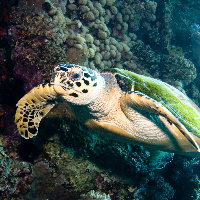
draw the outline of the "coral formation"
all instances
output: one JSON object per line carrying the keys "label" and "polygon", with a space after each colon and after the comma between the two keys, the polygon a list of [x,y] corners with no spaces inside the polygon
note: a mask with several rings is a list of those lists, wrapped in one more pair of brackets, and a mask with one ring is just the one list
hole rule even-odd
{"label": "coral formation", "polygon": [[[170,184],[174,187],[176,187],[176,191],[174,197],[174,199],[180,199],[180,198],[184,200],[191,199],[198,199],[199,197],[200,186],[199,183],[199,168],[198,170],[199,162],[199,158],[192,158],[181,156],[176,155],[176,159],[174,160],[173,165],[169,165],[169,168],[167,169],[166,174],[170,174],[170,177],[167,178]],[[179,180],[182,179],[183,183],[188,183],[186,184],[180,184]],[[183,196],[182,191],[184,191],[184,195]]]}
{"label": "coral formation", "polygon": [[93,190],[92,190],[86,194],[82,194],[80,200],[87,200],[91,199],[102,200],[111,200],[110,195],[107,195],[102,193],[96,192]]}
{"label": "coral formation", "polygon": [[9,158],[4,152],[2,145],[2,138],[0,138],[0,164],[1,162],[0,168],[0,172],[1,176],[0,180],[1,184],[0,185],[0,189],[1,199],[10,199],[14,198],[17,199],[21,198],[23,194],[27,193],[28,190],[30,190],[30,185],[33,179],[32,175],[32,171],[31,164],[30,164],[26,162],[22,162]]}
{"label": "coral formation", "polygon": [[199,53],[200,43],[200,28],[198,24],[194,24],[190,26],[191,38],[192,48],[193,58],[198,68],[200,67],[200,57]]}
{"label": "coral formation", "polygon": [[[11,5],[1,9],[1,19],[2,24],[0,28],[2,62],[6,65],[0,69],[1,75],[0,115],[1,145],[1,170],[2,178],[0,186],[3,199],[21,198],[29,190],[33,175],[35,178],[30,192],[26,194],[27,199],[45,197],[55,199],[90,199],[94,198],[127,199],[197,199],[199,194],[199,173],[198,168],[199,160],[176,155],[172,161],[173,155],[169,154],[156,154],[143,147],[128,145],[105,141],[90,133],[87,129],[76,122],[66,106],[62,105],[59,109],[53,111],[43,123],[43,127],[36,143],[43,149],[41,153],[36,147],[31,150],[26,146],[21,145],[20,138],[16,136],[16,128],[13,122],[14,106],[23,94],[22,83],[26,92],[39,83],[49,81],[52,69],[58,64],[68,62],[87,66],[95,70],[101,71],[111,67],[123,68],[142,74],[161,79],[188,93],[198,103],[200,99],[199,91],[200,85],[195,79],[199,75],[195,68],[199,68],[199,56],[198,52],[199,44],[199,5],[194,1],[178,1],[128,0],[124,1],[116,0],[101,0],[97,1],[85,0],[33,0],[29,1],[21,0],[18,5],[12,1]],[[59,134],[60,143],[55,138],[47,140],[55,133]],[[21,157],[32,160],[33,164],[21,161]],[[34,157],[36,148],[40,158]],[[183,49],[178,52],[173,47]],[[42,188],[47,188],[46,193]]]}
{"label": "coral formation", "polygon": [[[44,37],[44,41],[54,40],[55,44],[63,45],[64,52],[60,50],[59,55],[65,55],[58,61],[67,61],[71,63],[87,65],[93,69],[102,70],[112,67],[125,68],[143,74],[151,75],[157,78],[163,78],[162,74],[166,73],[161,70],[164,68],[168,69],[172,66],[177,66],[173,69],[185,69],[180,73],[172,72],[166,81],[169,82],[175,78],[187,85],[196,78],[194,66],[191,62],[182,56],[174,55],[170,53],[162,55],[158,54],[156,49],[154,50],[137,38],[149,38],[149,42],[152,46],[157,45],[163,40],[161,35],[158,29],[158,25],[155,24],[157,3],[153,1],[146,1],[141,3],[138,1],[120,2],[107,1],[93,2],[87,1],[67,2],[66,16],[55,7],[52,2],[48,2],[42,3],[43,7],[48,5],[48,9],[39,10],[35,8],[23,7],[23,10],[14,9],[11,13],[11,23],[15,24],[17,27],[31,35],[34,35],[36,30],[37,35]],[[22,15],[26,15],[22,23],[19,21]],[[47,66],[43,72],[49,69]],[[48,46],[43,49],[49,48]],[[45,42],[40,43],[45,44]],[[55,62],[50,63],[54,64]]]}
{"label": "coral formation", "polygon": [[43,10],[48,10],[49,6],[50,5],[59,10],[59,11],[61,10],[63,14],[66,12],[66,8],[67,0],[55,0],[51,1],[41,0],[33,0],[25,1],[27,0],[22,0],[20,1],[18,6],[22,7],[24,6],[35,7],[40,10],[45,9]]}
{"label": "coral formation", "polygon": [[[76,126],[63,124],[63,129],[60,133],[61,138],[55,137],[51,138],[49,142],[43,147],[43,151],[40,157],[36,159],[33,166],[34,176],[34,180],[32,184],[37,186],[26,195],[26,197],[33,196],[38,199],[41,196],[49,199],[50,195],[52,199],[66,197],[70,198],[73,193],[77,197],[74,199],[82,199],[95,197],[104,197],[112,199],[118,198],[122,199],[131,198],[138,198],[153,197],[155,192],[154,185],[158,185],[162,188],[161,192],[157,191],[156,194],[161,198],[167,197],[170,199],[174,193],[172,188],[164,179],[160,174],[158,178],[154,173],[155,169],[159,169],[154,158],[154,162],[155,166],[151,165],[149,169],[149,163],[150,153],[141,147],[123,145],[101,139],[96,136],[92,135],[89,131],[77,124]],[[162,164],[159,157],[157,164]],[[60,144],[59,140],[61,140],[64,147]],[[52,131],[56,128],[49,127]],[[163,160],[164,166],[167,162]],[[149,183],[153,182],[154,186]],[[106,154],[109,150],[110,154]],[[45,175],[45,179],[41,178]],[[45,192],[42,188],[46,188]],[[109,168],[109,173],[106,169]],[[65,131],[68,136],[66,137]]]}
{"label": "coral formation", "polygon": [[54,14],[53,20],[45,11],[41,10],[36,9],[38,8],[32,7],[23,7],[21,8],[13,8],[11,13],[10,16],[10,23],[15,25],[18,29],[19,28],[25,32],[22,32],[26,35],[31,35],[39,37],[43,37],[49,40],[52,40],[59,44],[66,40],[64,31],[65,29],[65,23],[63,23],[64,18],[65,17],[58,12],[57,11],[57,15]]}
{"label": "coral formation", "polygon": [[163,71],[164,77],[163,75],[163,80],[167,82],[171,82],[168,80],[173,80],[182,81],[182,82],[185,86],[193,82],[197,75],[196,73],[196,69],[191,61],[183,57],[179,56],[175,54],[170,54],[172,55],[163,55],[161,62],[163,65]]}

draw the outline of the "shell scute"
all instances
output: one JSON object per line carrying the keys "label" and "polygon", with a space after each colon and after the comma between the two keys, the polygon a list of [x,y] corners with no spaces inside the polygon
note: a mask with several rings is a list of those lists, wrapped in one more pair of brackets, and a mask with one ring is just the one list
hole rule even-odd
{"label": "shell scute", "polygon": [[193,103],[191,99],[177,89],[170,85],[159,80],[148,77],[141,75],[125,70],[119,69],[115,69],[115,73],[119,74],[119,76],[125,77],[129,82],[126,83],[130,89],[130,84],[134,86],[134,91],[137,91],[142,93],[160,103],[170,111],[179,121],[185,125],[187,129],[195,135],[199,137],[200,137],[200,109]]}

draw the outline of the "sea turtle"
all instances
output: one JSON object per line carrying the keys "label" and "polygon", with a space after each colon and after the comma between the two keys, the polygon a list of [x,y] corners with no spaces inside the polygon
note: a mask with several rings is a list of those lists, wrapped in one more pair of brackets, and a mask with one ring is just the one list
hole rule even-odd
{"label": "sea turtle", "polygon": [[116,68],[104,73],[98,73],[91,69],[81,66],[73,64],[62,64],[55,67],[50,83],[46,84],[41,84],[35,87],[18,101],[15,120],[20,134],[27,139],[31,138],[37,134],[40,121],[59,101],[57,99],[62,99],[68,103],[78,120],[94,131],[112,139],[117,139],[129,143],[138,144],[169,152],[188,154],[199,154],[200,150],[200,109],[184,94],[172,86],[161,81],[125,70]]}

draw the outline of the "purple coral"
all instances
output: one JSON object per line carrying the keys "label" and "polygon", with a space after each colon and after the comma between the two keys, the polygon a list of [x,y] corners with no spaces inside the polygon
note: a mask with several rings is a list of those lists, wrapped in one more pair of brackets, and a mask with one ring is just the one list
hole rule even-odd
{"label": "purple coral", "polygon": [[39,41],[34,41],[31,45],[29,42],[27,46],[26,40],[24,43],[23,41],[21,42],[16,44],[13,50],[14,59],[15,63],[15,68],[14,66],[13,72],[14,76],[23,80],[24,82],[24,88],[25,92],[27,92],[34,87],[39,84],[43,82],[42,72],[37,68],[36,64],[34,64],[34,52],[37,52],[38,47],[37,45],[41,42]]}
{"label": "purple coral", "polygon": [[17,62],[15,66],[13,72],[14,70],[14,76],[20,78],[24,81],[24,88],[25,92],[27,92],[34,87],[39,84],[43,82],[43,79],[41,71],[37,69],[36,65],[31,65],[31,64],[26,62],[26,61],[27,60],[23,61],[24,60]]}

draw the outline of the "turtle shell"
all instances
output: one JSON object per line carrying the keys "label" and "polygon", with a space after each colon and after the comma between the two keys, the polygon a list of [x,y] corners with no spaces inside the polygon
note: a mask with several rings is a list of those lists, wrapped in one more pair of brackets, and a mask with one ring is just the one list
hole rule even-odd
{"label": "turtle shell", "polygon": [[130,71],[116,68],[115,67],[112,71],[115,75],[121,89],[125,91],[129,91],[131,90],[140,92],[160,103],[170,111],[187,129],[191,133],[200,138],[200,108],[188,97],[180,91],[174,87],[166,83],[156,79],[141,75],[135,73]]}

